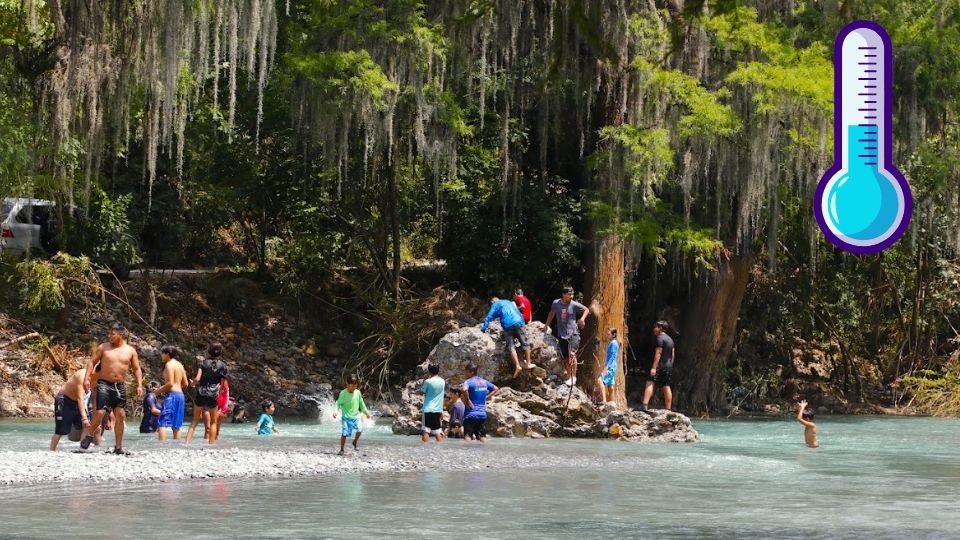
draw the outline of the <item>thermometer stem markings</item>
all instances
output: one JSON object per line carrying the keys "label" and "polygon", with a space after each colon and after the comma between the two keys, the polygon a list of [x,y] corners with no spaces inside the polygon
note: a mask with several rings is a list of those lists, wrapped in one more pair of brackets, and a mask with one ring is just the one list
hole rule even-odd
{"label": "thermometer stem markings", "polygon": [[888,247],[903,234],[912,213],[912,200],[906,180],[891,162],[890,127],[891,55],[889,38],[881,26],[868,21],[856,21],[843,29],[837,38],[834,56],[835,80],[834,164],[824,175],[818,185],[815,202],[817,222],[827,238],[840,248],[855,253],[873,253]]}

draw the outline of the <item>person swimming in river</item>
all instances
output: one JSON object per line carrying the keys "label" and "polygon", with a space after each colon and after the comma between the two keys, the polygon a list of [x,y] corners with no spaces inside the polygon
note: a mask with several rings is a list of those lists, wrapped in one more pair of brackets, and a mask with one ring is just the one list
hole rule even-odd
{"label": "person swimming in river", "polygon": [[346,388],[340,393],[336,402],[337,410],[334,414],[334,418],[342,413],[340,445],[339,455],[344,455],[344,449],[347,438],[354,434],[353,443],[354,451],[358,451],[358,443],[362,433],[361,413],[368,420],[369,414],[358,386],[358,377],[354,374],[350,374],[346,381]]}
{"label": "person swimming in river", "polygon": [[275,404],[271,401],[268,400],[263,403],[263,411],[255,427],[258,435],[270,435],[281,432],[275,425],[273,417],[275,410]]}
{"label": "person swimming in river", "polygon": [[819,446],[816,433],[816,426],[813,422],[814,414],[812,410],[808,409],[808,404],[806,400],[801,400],[798,405],[798,410],[797,421],[805,426],[804,435],[806,445],[811,448],[818,448]]}

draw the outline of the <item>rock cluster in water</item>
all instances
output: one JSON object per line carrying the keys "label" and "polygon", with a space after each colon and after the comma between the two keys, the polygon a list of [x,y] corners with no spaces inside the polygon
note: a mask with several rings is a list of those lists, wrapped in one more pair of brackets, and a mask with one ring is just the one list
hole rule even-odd
{"label": "rock cluster in water", "polygon": [[[512,379],[512,363],[506,356],[501,327],[492,324],[490,334],[482,334],[478,326],[462,328],[445,335],[420,367],[424,373],[428,364],[437,364],[448,385],[459,385],[465,378],[465,367],[471,363],[478,365],[480,375],[487,377],[502,389],[487,403],[487,432],[494,436],[542,438],[550,437],[615,438],[639,441],[678,442],[696,442],[701,439],[686,416],[672,411],[654,410],[647,412],[618,408],[609,403],[598,407],[581,389],[558,384],[563,375],[563,369],[553,336],[543,333],[543,324],[536,322],[524,328],[532,347],[532,359],[539,367],[523,371],[518,378]],[[419,434],[421,429],[422,381],[409,381],[403,389],[393,428],[396,434]]]}

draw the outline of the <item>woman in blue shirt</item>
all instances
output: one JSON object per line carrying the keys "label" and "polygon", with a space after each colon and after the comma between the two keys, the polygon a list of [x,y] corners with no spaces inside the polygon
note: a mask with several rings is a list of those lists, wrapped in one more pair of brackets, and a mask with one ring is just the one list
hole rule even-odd
{"label": "woman in blue shirt", "polygon": [[608,402],[614,400],[614,387],[617,368],[620,345],[617,339],[617,328],[609,328],[606,336],[609,341],[606,351],[606,361],[605,366],[599,378],[602,401]]}

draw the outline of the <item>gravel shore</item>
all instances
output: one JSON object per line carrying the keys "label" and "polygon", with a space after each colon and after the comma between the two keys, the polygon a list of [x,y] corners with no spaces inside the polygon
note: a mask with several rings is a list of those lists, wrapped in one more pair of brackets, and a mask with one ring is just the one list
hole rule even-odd
{"label": "gravel shore", "polygon": [[357,453],[348,444],[346,456],[339,456],[328,447],[322,448],[249,449],[196,447],[140,451],[128,456],[114,455],[99,449],[86,452],[14,451],[0,452],[0,485],[28,485],[65,482],[123,482],[166,481],[186,479],[251,477],[289,477],[367,472],[463,471],[496,469],[571,466],[602,466],[603,458],[566,455],[553,455],[505,448],[481,447],[477,442],[466,445],[461,441],[449,441],[439,445],[420,446],[410,445],[386,445],[362,446]]}

